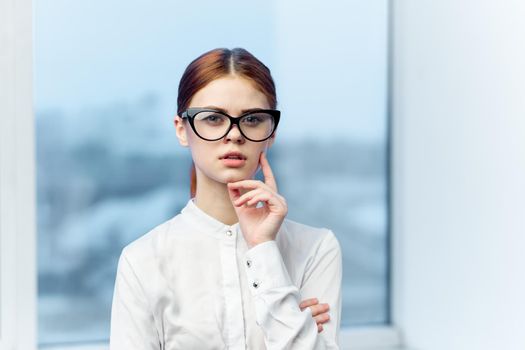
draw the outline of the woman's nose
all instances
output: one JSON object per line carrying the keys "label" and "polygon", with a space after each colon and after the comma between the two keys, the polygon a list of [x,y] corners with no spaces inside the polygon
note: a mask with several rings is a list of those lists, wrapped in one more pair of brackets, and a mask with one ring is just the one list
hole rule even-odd
{"label": "woman's nose", "polygon": [[233,125],[229,132],[227,134],[225,138],[226,142],[230,140],[235,142],[244,141],[244,138],[239,129],[237,125]]}

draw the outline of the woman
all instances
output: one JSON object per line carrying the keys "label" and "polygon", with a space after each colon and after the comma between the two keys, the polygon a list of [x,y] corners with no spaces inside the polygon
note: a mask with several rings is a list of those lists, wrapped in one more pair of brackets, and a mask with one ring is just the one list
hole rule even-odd
{"label": "woman", "polygon": [[[112,306],[110,350],[180,349],[337,349],[340,322],[342,261],[339,243],[331,230],[308,226],[285,218],[287,211],[286,201],[280,193],[265,153],[275,140],[280,114],[275,108],[277,103],[274,83],[268,68],[245,49],[213,49],[192,61],[183,74],[179,86],[177,115],[174,121],[179,144],[190,149],[194,164],[192,169],[191,198],[181,212],[125,247],[119,260]],[[260,165],[265,181],[253,180]]]}

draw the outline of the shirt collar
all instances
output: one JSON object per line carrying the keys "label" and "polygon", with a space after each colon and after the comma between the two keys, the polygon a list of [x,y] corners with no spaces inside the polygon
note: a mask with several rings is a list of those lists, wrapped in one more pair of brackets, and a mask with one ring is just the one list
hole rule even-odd
{"label": "shirt collar", "polygon": [[223,223],[205,212],[196,205],[194,201],[195,197],[189,199],[185,207],[181,209],[181,214],[189,219],[193,223],[194,223],[201,229],[205,232],[210,234],[218,238],[224,238],[228,231],[230,230],[235,233],[239,233],[239,224],[238,222],[232,225],[228,225]]}

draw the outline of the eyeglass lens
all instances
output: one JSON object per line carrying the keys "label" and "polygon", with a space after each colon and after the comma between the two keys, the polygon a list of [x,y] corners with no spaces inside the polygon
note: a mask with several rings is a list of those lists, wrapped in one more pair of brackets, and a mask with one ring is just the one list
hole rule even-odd
{"label": "eyeglass lens", "polygon": [[[225,136],[230,126],[230,119],[226,116],[215,112],[203,111],[196,114],[194,118],[194,126],[198,134],[205,138],[212,139],[217,139]],[[256,140],[262,140],[269,137],[274,127],[274,119],[271,114],[263,112],[255,112],[247,115],[240,119],[239,124],[241,130],[249,139]]]}

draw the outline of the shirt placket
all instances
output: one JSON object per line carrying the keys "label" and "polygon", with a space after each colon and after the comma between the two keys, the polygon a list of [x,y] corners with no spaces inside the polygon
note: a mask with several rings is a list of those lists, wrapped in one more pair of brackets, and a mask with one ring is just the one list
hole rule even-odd
{"label": "shirt placket", "polygon": [[228,349],[240,349],[244,350],[246,347],[245,339],[244,318],[242,306],[242,302],[241,289],[239,275],[239,268],[237,262],[237,237],[238,233],[236,229],[231,227],[224,228],[224,236],[221,241],[220,252],[223,280],[223,284],[225,303],[226,331],[226,335]]}

